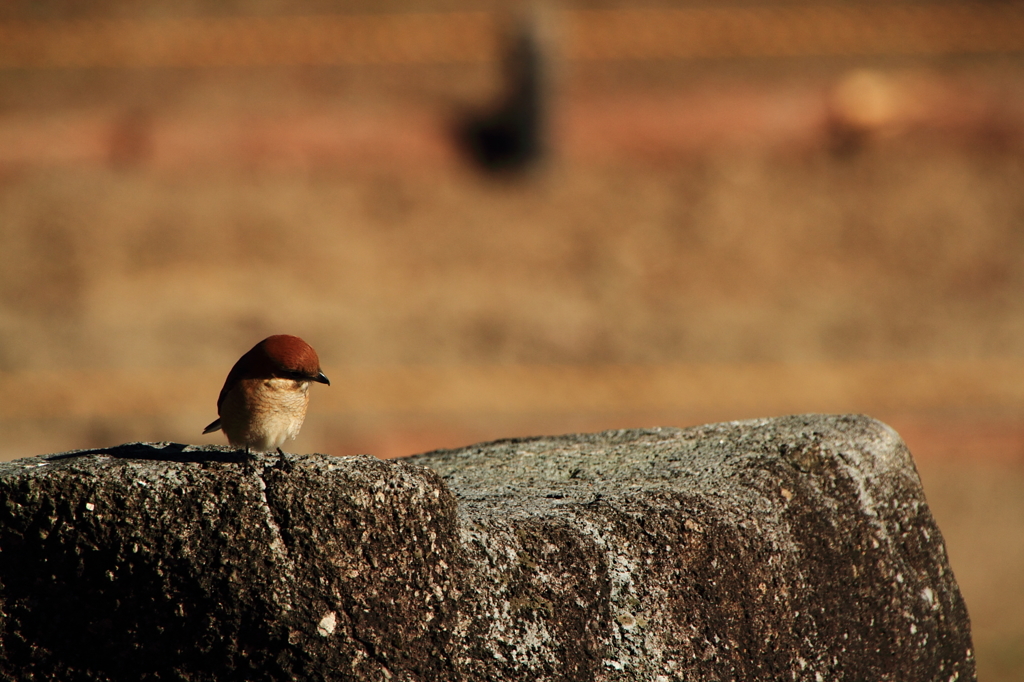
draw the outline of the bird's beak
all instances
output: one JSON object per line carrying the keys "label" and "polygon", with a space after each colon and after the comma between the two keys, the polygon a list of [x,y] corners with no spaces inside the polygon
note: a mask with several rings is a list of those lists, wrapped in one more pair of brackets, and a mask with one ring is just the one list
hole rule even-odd
{"label": "bird's beak", "polygon": [[314,379],[314,381],[325,384],[329,386],[330,384],[329,380],[323,372],[319,372],[317,376]]}

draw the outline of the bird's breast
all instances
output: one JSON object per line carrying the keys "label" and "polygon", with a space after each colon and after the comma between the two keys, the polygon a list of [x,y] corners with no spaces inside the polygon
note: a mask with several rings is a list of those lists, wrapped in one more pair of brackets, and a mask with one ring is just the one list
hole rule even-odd
{"label": "bird's breast", "polygon": [[304,420],[309,398],[308,394],[309,382],[278,378],[242,380],[227,394],[221,407],[222,428],[232,444],[266,452],[275,450],[286,441],[297,436]]}

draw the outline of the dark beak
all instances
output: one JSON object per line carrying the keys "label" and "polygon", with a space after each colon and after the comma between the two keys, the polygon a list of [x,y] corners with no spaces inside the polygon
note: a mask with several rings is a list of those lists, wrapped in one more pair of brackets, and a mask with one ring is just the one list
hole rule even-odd
{"label": "dark beak", "polygon": [[314,381],[325,384],[329,386],[330,382],[326,376],[322,371],[312,380]]}

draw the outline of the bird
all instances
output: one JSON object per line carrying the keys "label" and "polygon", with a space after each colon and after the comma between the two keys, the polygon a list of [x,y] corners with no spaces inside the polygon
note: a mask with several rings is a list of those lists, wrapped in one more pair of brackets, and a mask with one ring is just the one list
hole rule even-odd
{"label": "bird", "polygon": [[321,369],[319,359],[314,349],[299,337],[288,335],[273,335],[259,342],[239,359],[230,370],[217,401],[218,418],[204,429],[203,435],[222,429],[232,447],[243,448],[249,456],[253,451],[266,453],[276,450],[283,460],[286,456],[281,447],[286,440],[296,438],[304,421],[309,399],[308,390],[313,381],[330,386],[330,381]]}

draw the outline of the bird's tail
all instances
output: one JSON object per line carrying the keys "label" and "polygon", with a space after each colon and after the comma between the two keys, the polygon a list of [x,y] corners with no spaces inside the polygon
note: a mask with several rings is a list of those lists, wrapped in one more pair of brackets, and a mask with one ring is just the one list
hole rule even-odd
{"label": "bird's tail", "polygon": [[206,434],[221,430],[222,426],[220,417],[210,424],[203,430],[203,434]]}

